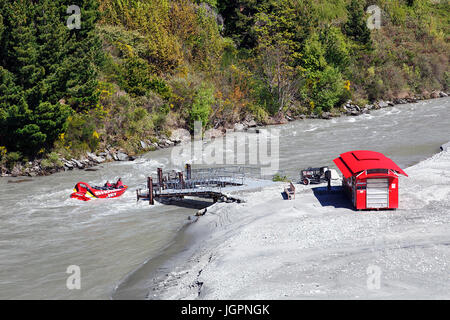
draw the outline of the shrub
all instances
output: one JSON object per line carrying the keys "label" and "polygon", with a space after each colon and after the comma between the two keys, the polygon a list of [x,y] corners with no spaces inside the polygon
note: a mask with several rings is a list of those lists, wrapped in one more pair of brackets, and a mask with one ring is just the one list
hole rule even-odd
{"label": "shrub", "polygon": [[44,169],[52,168],[57,167],[63,167],[63,163],[59,160],[59,155],[55,152],[50,152],[41,162],[41,167]]}
{"label": "shrub", "polygon": [[316,113],[320,113],[323,111],[329,111],[341,101],[347,93],[349,91],[345,89],[345,83],[340,72],[335,67],[327,66],[323,72],[317,72],[313,73],[306,86],[306,91],[303,95],[309,97],[314,103],[311,105],[315,106]]}
{"label": "shrub", "polygon": [[22,160],[22,154],[19,152],[8,152],[10,153],[6,153],[2,158],[2,163],[10,170],[12,170],[16,164]]}
{"label": "shrub", "polygon": [[214,87],[209,87],[204,84],[202,84],[197,93],[194,99],[190,112],[190,126],[193,130],[195,121],[201,121],[204,129],[209,121],[209,116],[212,110],[212,106],[215,102],[214,93]]}
{"label": "shrub", "polygon": [[65,136],[64,143],[66,147],[72,149],[76,153],[82,153],[88,151],[96,150],[98,146],[100,141],[100,137],[96,130],[95,119],[91,115],[87,114],[76,114],[73,116],[68,118],[68,127]]}
{"label": "shrub", "polygon": [[283,175],[279,173],[277,173],[273,176],[272,181],[277,182],[289,182],[289,180],[286,175]]}
{"label": "shrub", "polygon": [[269,114],[267,113],[266,109],[258,105],[254,104],[249,104],[249,106],[248,107],[251,113],[254,117],[256,122],[260,124],[265,124],[267,123],[269,118]]}

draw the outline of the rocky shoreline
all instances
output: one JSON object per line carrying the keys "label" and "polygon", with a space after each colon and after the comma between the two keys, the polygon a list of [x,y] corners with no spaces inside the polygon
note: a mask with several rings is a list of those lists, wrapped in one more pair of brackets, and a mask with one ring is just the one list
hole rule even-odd
{"label": "rocky shoreline", "polygon": [[[58,172],[72,170],[76,169],[81,170],[95,170],[94,167],[104,163],[115,161],[133,161],[138,157],[127,154],[124,150],[112,148],[107,148],[104,150],[93,153],[89,152],[84,156],[79,159],[70,159],[60,158],[50,165],[47,163],[43,163],[44,159],[37,159],[23,164],[16,164],[11,170],[1,165],[0,170],[0,177],[11,177],[28,176],[30,177],[50,175]],[[292,115],[288,113],[285,116],[272,118],[268,125],[274,125],[285,124],[291,121],[306,119],[329,119],[342,116],[356,116],[370,113],[371,111],[403,104],[414,103],[424,100],[448,97],[450,94],[440,91],[434,91],[431,93],[425,93],[419,96],[408,97],[393,99],[392,101],[386,100],[380,100],[372,104],[368,104],[362,107],[354,103],[350,100],[342,106],[340,112],[334,113],[324,111],[321,115],[309,114]],[[140,148],[143,153],[171,147],[190,140],[191,136],[188,130],[180,128],[173,130],[170,137],[162,136],[152,141],[148,140],[140,141]],[[212,139],[222,137],[228,132],[242,132],[260,126],[254,119],[248,118],[244,121],[236,124],[231,128],[213,128],[206,131],[204,135],[204,139]],[[254,129],[256,133],[259,130]]]}

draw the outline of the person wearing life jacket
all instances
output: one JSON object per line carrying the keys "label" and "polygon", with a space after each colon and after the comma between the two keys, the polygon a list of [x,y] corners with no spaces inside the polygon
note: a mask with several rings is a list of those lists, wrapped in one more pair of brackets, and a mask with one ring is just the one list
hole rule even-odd
{"label": "person wearing life jacket", "polygon": [[123,187],[123,184],[121,178],[119,178],[115,185],[115,189],[116,187],[117,189]]}
{"label": "person wearing life jacket", "polygon": [[104,187],[109,188],[115,187],[114,186],[114,185],[109,183],[109,181],[107,181],[104,186]]}

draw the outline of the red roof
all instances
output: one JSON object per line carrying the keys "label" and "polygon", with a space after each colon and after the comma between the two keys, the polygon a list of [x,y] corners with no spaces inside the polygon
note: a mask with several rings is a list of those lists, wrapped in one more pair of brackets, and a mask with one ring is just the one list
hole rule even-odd
{"label": "red roof", "polygon": [[403,170],[390,159],[385,156],[381,153],[372,151],[362,150],[352,151],[345,153],[341,154],[339,158],[335,159],[334,162],[343,174],[346,179],[358,173],[366,170],[375,169],[389,169],[394,171],[400,174],[407,175]]}

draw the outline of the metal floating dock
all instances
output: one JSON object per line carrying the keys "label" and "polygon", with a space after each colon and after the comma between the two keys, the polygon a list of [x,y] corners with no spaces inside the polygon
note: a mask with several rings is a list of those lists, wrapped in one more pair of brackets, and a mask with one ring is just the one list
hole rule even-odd
{"label": "metal floating dock", "polygon": [[162,168],[158,168],[157,173],[157,177],[155,180],[151,177],[147,177],[147,186],[146,190],[140,189],[136,191],[137,195],[137,200],[148,200],[150,205],[154,205],[155,200],[167,198],[176,198],[181,199],[185,197],[192,197],[213,199],[215,203],[220,199],[227,201],[240,201],[222,193],[223,188],[234,186],[240,186],[244,185],[245,175],[243,168],[239,167],[219,168],[193,169],[191,165],[187,163],[185,173],[181,172],[172,171],[164,175]]}

